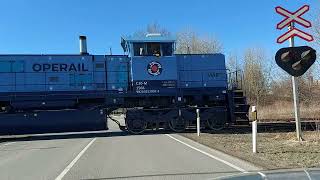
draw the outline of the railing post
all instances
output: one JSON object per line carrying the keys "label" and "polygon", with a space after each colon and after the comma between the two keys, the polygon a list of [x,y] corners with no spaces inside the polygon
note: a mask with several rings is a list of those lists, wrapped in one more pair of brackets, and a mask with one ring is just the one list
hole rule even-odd
{"label": "railing post", "polygon": [[235,73],[236,73],[236,85],[238,88],[238,74],[237,69]]}

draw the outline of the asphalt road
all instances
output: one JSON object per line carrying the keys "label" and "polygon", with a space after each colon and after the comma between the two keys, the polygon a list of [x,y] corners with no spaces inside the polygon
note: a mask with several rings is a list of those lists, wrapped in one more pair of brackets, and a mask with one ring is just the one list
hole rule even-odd
{"label": "asphalt road", "polygon": [[81,179],[208,179],[255,170],[257,170],[257,168],[247,163],[201,145],[190,140],[175,134],[160,134],[134,135],[129,135],[120,131],[114,124],[110,122],[111,131],[100,133],[46,135],[37,136],[30,138],[24,138],[8,142],[4,142],[0,144],[0,179],[54,179],[74,180]]}

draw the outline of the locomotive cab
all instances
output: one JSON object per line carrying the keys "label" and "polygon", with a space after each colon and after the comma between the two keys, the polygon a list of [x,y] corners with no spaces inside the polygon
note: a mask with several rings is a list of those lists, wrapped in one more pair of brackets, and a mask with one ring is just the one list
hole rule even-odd
{"label": "locomotive cab", "polygon": [[121,43],[122,46],[125,53],[127,53],[130,57],[149,56],[158,56],[156,57],[165,56],[173,56],[175,44],[175,39],[169,36],[164,36],[160,34],[156,33],[152,33],[154,34],[148,34],[144,36],[131,36],[122,38]]}
{"label": "locomotive cab", "polygon": [[175,96],[175,89],[177,86],[177,60],[174,55],[175,39],[169,35],[165,36],[158,34],[148,34],[144,36],[132,36],[122,37],[121,44],[125,53],[129,56],[129,62],[130,66],[129,79],[132,92],[136,94],[144,94],[147,96],[153,96],[157,94],[171,96]]}

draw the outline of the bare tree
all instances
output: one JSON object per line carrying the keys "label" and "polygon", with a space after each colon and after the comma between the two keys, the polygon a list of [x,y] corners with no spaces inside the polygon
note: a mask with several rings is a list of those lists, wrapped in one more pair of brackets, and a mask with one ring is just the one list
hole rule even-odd
{"label": "bare tree", "polygon": [[146,36],[148,34],[154,33],[158,33],[162,35],[163,36],[170,36],[171,34],[167,29],[160,26],[157,22],[153,22],[153,23],[148,24],[144,30],[139,30],[134,33],[135,36]]}
{"label": "bare tree", "polygon": [[[312,19],[312,34],[314,38],[313,45],[314,48],[319,52],[320,50],[320,16],[319,9],[320,11],[319,7],[315,12],[316,13],[312,15],[311,14],[310,19]],[[318,59],[311,68],[316,67],[318,69],[320,68],[319,53],[318,54],[317,52]],[[318,71],[313,71],[313,74],[314,78],[319,80],[320,78],[320,72]]]}
{"label": "bare tree", "polygon": [[177,34],[177,40],[176,53],[179,54],[202,54],[217,53],[221,53],[222,51],[222,44],[217,39],[207,36],[201,37],[203,36],[198,35],[195,31],[189,30],[185,30],[178,33]]}
{"label": "bare tree", "polygon": [[286,102],[291,102],[292,100],[292,90],[291,77],[288,75],[283,75],[281,79],[273,80],[270,89],[271,87],[271,92],[270,97],[271,97],[273,101],[272,103],[277,102],[275,101],[281,102],[288,101]]}
{"label": "bare tree", "polygon": [[241,69],[239,62],[238,56],[235,54],[229,54],[228,58],[227,59],[227,69],[231,70],[230,71],[230,72],[234,72],[238,70],[242,70]]}
{"label": "bare tree", "polygon": [[264,68],[264,63],[267,59],[262,50],[260,49],[251,48],[251,49],[246,50],[245,54],[244,55],[244,80],[245,84],[244,85],[246,94],[248,98],[251,103],[255,103],[257,105],[263,103],[265,103],[265,98],[268,92],[266,73],[265,69]]}
{"label": "bare tree", "polygon": [[160,26],[158,23],[154,22],[155,23],[148,24],[147,27],[147,33],[159,33],[164,36],[169,36],[171,33],[166,29]]}
{"label": "bare tree", "polygon": [[317,10],[315,15],[313,15],[312,20],[313,18],[312,22],[312,26],[313,24],[312,30],[314,38],[314,44],[318,46],[320,46],[320,18],[319,14],[320,16],[319,10],[318,12]]}

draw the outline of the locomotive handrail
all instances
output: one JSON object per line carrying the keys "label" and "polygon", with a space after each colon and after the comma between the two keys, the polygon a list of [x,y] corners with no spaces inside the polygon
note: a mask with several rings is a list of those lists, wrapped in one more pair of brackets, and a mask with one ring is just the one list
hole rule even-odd
{"label": "locomotive handrail", "polygon": [[245,90],[244,87],[245,87],[244,82],[244,74],[242,70],[236,70],[231,72],[231,70],[229,70],[228,77],[228,83],[230,91],[232,89],[240,89]]}

